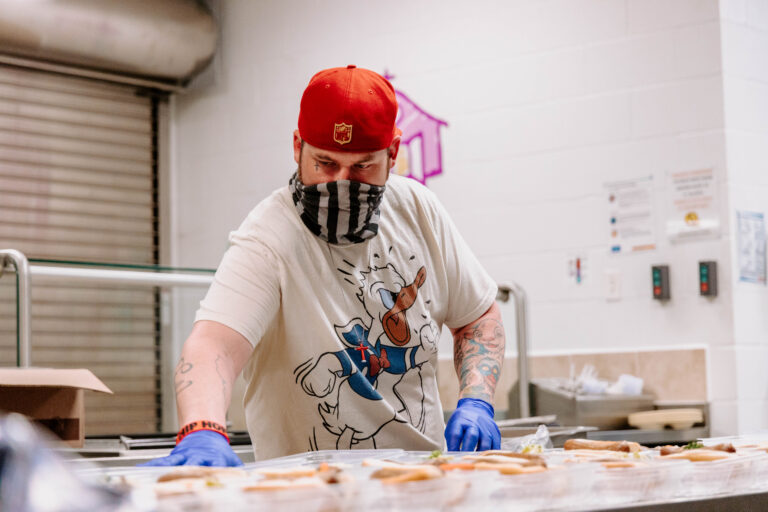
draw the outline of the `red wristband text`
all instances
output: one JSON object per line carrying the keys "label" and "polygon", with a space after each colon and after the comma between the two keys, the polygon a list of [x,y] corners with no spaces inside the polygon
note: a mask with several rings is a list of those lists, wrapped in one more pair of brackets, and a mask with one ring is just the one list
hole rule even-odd
{"label": "red wristband text", "polygon": [[207,430],[219,433],[226,438],[228,442],[230,441],[226,432],[226,428],[216,422],[205,420],[194,421],[186,425],[180,429],[176,437],[176,444],[178,445],[182,439],[191,433],[196,431]]}

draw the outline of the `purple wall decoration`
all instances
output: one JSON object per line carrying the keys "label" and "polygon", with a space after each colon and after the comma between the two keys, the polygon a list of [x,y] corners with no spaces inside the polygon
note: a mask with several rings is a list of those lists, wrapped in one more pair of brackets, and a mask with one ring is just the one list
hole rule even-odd
{"label": "purple wall decoration", "polygon": [[[395,92],[399,108],[396,124],[402,132],[401,141],[401,149],[393,172],[412,178],[426,185],[427,178],[442,174],[442,154],[440,132],[440,126],[447,126],[447,122],[439,119],[426,112],[403,93],[396,88]],[[395,77],[385,72],[384,77],[390,80]]]}

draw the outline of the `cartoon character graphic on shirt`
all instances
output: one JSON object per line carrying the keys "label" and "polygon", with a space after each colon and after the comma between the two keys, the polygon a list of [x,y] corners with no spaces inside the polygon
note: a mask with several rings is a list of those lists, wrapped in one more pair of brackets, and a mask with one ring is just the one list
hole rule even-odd
{"label": "cartoon character graphic on shirt", "polygon": [[[294,371],[296,381],[307,394],[324,399],[318,406],[323,425],[328,432],[337,437],[336,449],[375,447],[375,435],[389,422],[407,422],[423,433],[426,428],[421,366],[436,355],[439,330],[417,299],[420,290],[427,278],[426,268],[421,267],[411,282],[407,282],[391,263],[381,267],[375,266],[359,272],[359,287],[356,297],[361,303],[366,316],[354,318],[345,324],[334,326],[339,339],[347,348],[333,352],[326,352],[299,365]],[[310,449],[315,449],[310,438]],[[373,404],[383,400],[386,404]]]}

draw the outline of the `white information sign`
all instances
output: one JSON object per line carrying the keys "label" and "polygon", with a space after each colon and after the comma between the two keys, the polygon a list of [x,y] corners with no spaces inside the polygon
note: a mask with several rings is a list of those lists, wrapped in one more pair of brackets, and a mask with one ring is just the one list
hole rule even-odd
{"label": "white information sign", "polygon": [[609,244],[612,253],[623,253],[656,249],[653,208],[653,176],[639,178],[605,183],[604,187],[607,194],[609,209],[608,208]]}
{"label": "white information sign", "polygon": [[766,235],[764,217],[762,213],[737,211],[738,231],[738,249],[739,279],[743,281],[761,284],[766,284]]}
{"label": "white information sign", "polygon": [[679,241],[688,238],[697,238],[715,236],[719,234],[720,222],[717,200],[717,189],[713,168],[700,170],[672,172],[668,174],[668,187],[670,200],[668,205],[667,222],[667,233],[670,239]]}

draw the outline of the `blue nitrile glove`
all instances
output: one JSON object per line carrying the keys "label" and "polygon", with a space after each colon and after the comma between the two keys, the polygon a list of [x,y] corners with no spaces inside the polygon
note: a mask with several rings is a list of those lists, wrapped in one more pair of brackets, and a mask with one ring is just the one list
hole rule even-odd
{"label": "blue nitrile glove", "polygon": [[168,456],[152,460],[138,466],[175,466],[186,465],[209,466],[242,466],[242,462],[232,450],[226,438],[221,434],[208,430],[200,430],[188,434],[181,440]]}
{"label": "blue nitrile glove", "polygon": [[492,405],[483,400],[471,398],[464,398],[459,400],[456,408],[446,426],[445,435],[448,451],[466,451],[499,449],[501,437],[499,428],[493,419],[494,415],[494,410]]}

